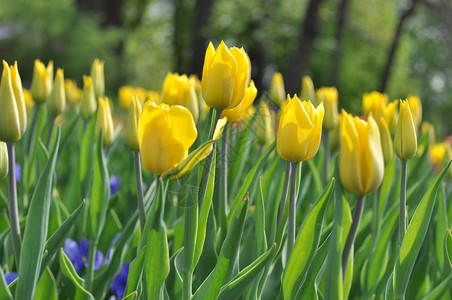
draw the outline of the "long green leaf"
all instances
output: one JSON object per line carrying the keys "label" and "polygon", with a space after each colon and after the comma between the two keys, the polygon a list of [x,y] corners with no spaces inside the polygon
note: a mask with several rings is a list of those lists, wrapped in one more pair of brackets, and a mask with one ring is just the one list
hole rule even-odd
{"label": "long green leaf", "polygon": [[27,218],[20,259],[19,274],[16,297],[18,299],[32,299],[39,279],[41,265],[47,233],[52,188],[52,184],[55,168],[56,159],[60,142],[61,130],[58,128],[56,143],[51,155],[42,173],[32,197]]}
{"label": "long green leaf", "polygon": [[138,295],[138,292],[137,291],[133,291],[133,292],[122,298],[122,300],[133,300],[137,299]]}
{"label": "long green leaf", "polygon": [[82,286],[84,281],[77,273],[74,267],[69,259],[61,248],[59,257],[60,269],[64,276],[68,278],[75,288],[75,292],[74,299],[77,300],[92,300],[96,299]]}
{"label": "long green leaf", "polygon": [[152,228],[149,233],[148,241],[145,258],[145,274],[147,293],[148,299],[161,299],[163,293],[164,283],[169,273],[169,259],[167,238],[166,234],[166,230],[164,226],[157,228]]}
{"label": "long green leaf", "polygon": [[125,293],[125,294],[129,294],[138,289],[138,284],[140,280],[142,272],[144,259],[147,245],[146,245],[139,253],[134,260],[130,263],[129,267],[129,271]]}
{"label": "long green leaf", "polygon": [[282,284],[284,299],[294,299],[306,275],[306,272],[318,247],[324,214],[325,209],[334,190],[334,184],[335,182],[334,177],[329,183],[327,187],[308,213],[302,225],[299,233],[295,242],[295,244],[284,273]]}
{"label": "long green leaf", "polygon": [[445,175],[451,163],[450,161],[443,169],[423,197],[413,216],[409,225],[405,236],[402,242],[398,258],[395,265],[393,286],[394,288],[394,294],[396,299],[402,299],[404,298],[407,286],[418,255],[428,229],[436,198],[436,195],[441,182]]}
{"label": "long green leaf", "polygon": [[36,300],[58,300],[57,285],[55,278],[50,270],[50,268],[46,268],[38,283],[36,290],[36,292],[33,299]]}
{"label": "long green leaf", "polygon": [[449,292],[452,288],[452,273],[450,273],[445,279],[441,281],[441,283],[432,290],[426,295],[421,299],[423,300],[432,300],[443,299],[441,298],[448,290]]}
{"label": "long green leaf", "polygon": [[11,293],[6,283],[4,274],[2,269],[0,265],[0,300],[12,300],[13,298]]}

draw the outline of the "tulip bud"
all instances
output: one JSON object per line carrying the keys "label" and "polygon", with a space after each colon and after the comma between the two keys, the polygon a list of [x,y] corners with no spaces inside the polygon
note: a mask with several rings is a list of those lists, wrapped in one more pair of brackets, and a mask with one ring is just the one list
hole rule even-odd
{"label": "tulip bud", "polygon": [[286,100],[286,97],[284,83],[282,74],[278,72],[277,72],[273,74],[272,81],[270,88],[269,94],[271,101],[272,101],[279,106]]}
{"label": "tulip bud", "polygon": [[26,89],[23,89],[24,103],[25,103],[27,119],[28,121],[30,117],[34,106],[35,104],[32,98],[30,91]]}
{"label": "tulip bud", "polygon": [[89,120],[94,113],[96,112],[97,104],[92,78],[88,76],[84,75],[83,78],[84,84],[82,93],[81,110],[82,117],[83,117],[85,121]]}
{"label": "tulip bud", "polygon": [[105,86],[104,71],[104,61],[100,61],[100,60],[96,58],[93,63],[91,69],[91,74],[90,74],[93,80],[94,89],[95,91],[96,97],[104,97]]}
{"label": "tulip bud", "polygon": [[325,114],[324,119],[323,125],[324,129],[329,131],[333,129],[337,126],[338,110],[338,93],[336,87],[323,87],[318,89],[316,95],[317,93],[317,99],[318,103],[324,103]]}
{"label": "tulip bud", "polygon": [[77,87],[77,83],[75,80],[69,79],[65,79],[65,89],[66,97],[70,105],[74,106],[78,106],[80,103],[82,99],[82,91],[81,89]]}
{"label": "tulip bud", "polygon": [[7,146],[5,142],[1,142],[0,140],[0,179],[1,179],[5,178],[8,174],[8,169],[9,167],[8,162],[8,157]]}
{"label": "tulip bud", "polygon": [[402,160],[407,160],[412,158],[415,156],[417,149],[417,139],[415,126],[411,112],[410,107],[407,101],[400,100],[400,110],[399,117],[396,128],[395,132],[394,141],[394,145],[395,151],[398,157]]}
{"label": "tulip bud", "polygon": [[286,161],[297,162],[309,160],[316,155],[320,144],[322,128],[322,124],[324,116],[324,108],[322,103],[316,108],[308,101],[301,102],[299,98],[295,95],[292,99],[288,95],[288,102],[281,114],[278,128],[277,139],[277,149],[278,155]]}
{"label": "tulip bud", "polygon": [[367,122],[357,117],[354,118],[343,110],[342,113],[341,138],[339,165],[339,174],[342,185],[346,191],[353,194],[362,196],[376,190],[380,185],[382,181],[384,173],[384,162],[379,131],[378,127],[371,114],[368,118]]}
{"label": "tulip bud", "polygon": [[137,97],[132,97],[132,102],[129,108],[129,113],[126,128],[126,143],[129,148],[133,151],[140,151],[138,137],[138,121],[141,114],[141,106]]}
{"label": "tulip bud", "polygon": [[199,110],[197,100],[195,89],[193,83],[185,74],[181,75],[177,73],[168,73],[165,79],[163,84],[162,95],[162,99],[164,103],[171,105],[181,105],[189,109],[192,114],[194,118],[195,122],[197,122],[199,114]]}
{"label": "tulip bud", "polygon": [[366,93],[363,95],[362,104],[363,115],[367,115],[371,112],[376,120],[378,120],[385,115],[385,109],[388,102],[388,96],[379,92],[375,91],[370,92],[372,93]]}
{"label": "tulip bud", "polygon": [[0,141],[9,142],[15,142],[19,140],[25,131],[27,123],[27,118],[21,81],[16,62],[14,66],[10,66],[3,60],[3,70],[0,85],[0,105],[1,109],[0,128]]}
{"label": "tulip bud", "polygon": [[105,146],[109,144],[112,140],[114,132],[114,127],[110,108],[109,99],[105,97],[101,97],[99,100],[99,106],[97,112],[96,126],[95,128],[96,140],[100,131],[102,128],[103,145]]}
{"label": "tulip bud", "polygon": [[257,89],[255,86],[253,81],[251,81],[249,86],[246,90],[243,100],[241,101],[239,105],[233,108],[223,110],[222,117],[226,117],[229,124],[237,123],[241,122],[245,119],[248,110],[252,105],[256,97],[257,93]]}
{"label": "tulip bud", "polygon": [[313,82],[310,76],[303,76],[302,79],[302,83],[301,96],[300,100],[305,101],[309,101],[314,105],[316,105],[316,95]]}
{"label": "tulip bud", "polygon": [[46,69],[45,65],[38,59],[34,61],[34,67],[32,80],[31,87],[31,92],[33,100],[37,103],[41,104],[45,102],[52,88],[53,78],[53,61],[49,61],[47,68]]}
{"label": "tulip bud", "polygon": [[398,117],[398,102],[400,102],[396,100],[389,103],[384,110],[384,118],[387,125],[389,129],[391,136],[393,137],[395,133],[395,128],[397,123]]}
{"label": "tulip bud", "polygon": [[66,96],[64,82],[64,76],[63,69],[58,69],[55,76],[55,81],[52,90],[46,103],[46,106],[49,113],[54,117],[60,114],[65,110],[66,104]]}
{"label": "tulip bud", "polygon": [[138,122],[138,136],[142,160],[144,169],[160,176],[166,171],[177,166],[187,155],[189,149],[197,137],[197,131],[192,114],[185,107],[179,106],[169,106],[165,104],[157,105],[148,100],[144,105],[143,110]]}
{"label": "tulip bud", "polygon": [[385,165],[391,161],[393,157],[393,146],[392,139],[390,134],[389,129],[384,118],[380,118],[379,126],[381,142],[382,149]]}
{"label": "tulip bud", "polygon": [[447,143],[446,142],[442,142],[440,143],[436,143],[429,146],[428,155],[429,153],[429,162],[433,165],[436,172],[440,171],[443,165],[446,160],[446,157],[448,157],[451,150],[450,149],[451,146]]}
{"label": "tulip bud", "polygon": [[406,101],[409,103],[410,109],[416,129],[421,125],[422,119],[422,104],[420,99],[418,96],[410,95],[409,94]]}
{"label": "tulip bud", "polygon": [[267,104],[264,100],[260,106],[259,112],[256,118],[255,125],[255,133],[257,140],[257,142],[260,146],[265,147],[269,146],[273,142],[275,138],[274,125],[273,127],[274,121],[274,117]]}
{"label": "tulip bud", "polygon": [[202,92],[205,102],[212,108],[221,110],[234,107],[238,105],[244,96],[249,76],[250,68],[249,62],[246,54],[243,48],[239,49],[235,47],[229,49],[222,40],[216,51],[211,41],[206,51],[202,79]]}

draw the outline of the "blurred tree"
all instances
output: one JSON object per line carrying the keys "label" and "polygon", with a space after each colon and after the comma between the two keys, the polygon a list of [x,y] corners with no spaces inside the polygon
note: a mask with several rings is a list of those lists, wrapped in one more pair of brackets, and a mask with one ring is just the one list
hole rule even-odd
{"label": "blurred tree", "polygon": [[333,52],[330,85],[339,88],[339,73],[341,65],[342,45],[344,28],[347,20],[347,12],[349,4],[349,0],[340,0],[337,10],[336,14],[336,18],[337,26],[336,24],[335,44]]}

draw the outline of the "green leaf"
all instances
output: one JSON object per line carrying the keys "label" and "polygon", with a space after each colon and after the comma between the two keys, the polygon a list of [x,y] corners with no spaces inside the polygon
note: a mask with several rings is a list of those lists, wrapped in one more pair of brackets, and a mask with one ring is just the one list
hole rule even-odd
{"label": "green leaf", "polygon": [[161,299],[165,281],[169,273],[169,261],[168,246],[165,227],[163,226],[159,228],[152,228],[149,233],[146,252],[144,265],[147,294],[147,299]]}
{"label": "green leaf", "polygon": [[122,298],[122,300],[133,300],[137,299],[138,295],[138,292],[137,291],[133,291],[133,292]]}
{"label": "green leaf", "polygon": [[227,281],[232,271],[238,255],[240,243],[242,235],[249,202],[247,198],[245,199],[238,208],[233,218],[228,232],[223,244],[215,267],[204,282],[203,282],[194,295],[192,299],[194,300],[211,299],[216,299],[219,294],[222,287]]}
{"label": "green leaf", "polygon": [[[444,265],[445,265],[446,268],[445,269],[451,270],[452,268],[452,234],[450,229],[448,229],[444,241],[444,247],[443,245],[445,255],[444,256],[445,261]],[[446,266],[449,266],[448,269]]]}
{"label": "green leaf", "polygon": [[13,300],[12,294],[11,293],[6,282],[4,274],[2,269],[0,265],[0,300]]}
{"label": "green leaf", "polygon": [[55,168],[56,159],[58,151],[61,133],[61,129],[58,129],[56,143],[51,155],[40,177],[32,197],[27,218],[20,257],[19,275],[16,296],[17,299],[32,299],[34,294],[37,283],[38,283],[44,247],[47,235],[49,215],[52,188],[52,184]]}
{"label": "green leaf", "polygon": [[444,240],[444,233],[447,231],[448,227],[447,211],[446,207],[447,207],[446,199],[445,195],[444,186],[439,189],[438,198],[437,212],[435,215],[435,226],[436,224],[435,233],[435,246],[436,254],[435,256],[437,260],[440,271],[444,274],[443,270],[444,270],[445,255],[443,246]]}
{"label": "green leaf", "polygon": [[220,300],[227,300],[238,299],[246,289],[247,287],[273,257],[275,250],[276,252],[276,247],[274,244],[270,249],[265,252],[252,263],[248,266],[239,272],[230,282],[223,286],[217,299]]}
{"label": "green leaf", "polygon": [[321,168],[319,168],[315,165],[313,160],[311,159],[307,161],[307,164],[313,177],[314,181],[314,185],[316,193],[317,194],[321,192],[323,186],[320,172]]}
{"label": "green leaf", "polygon": [[50,268],[46,268],[38,283],[36,290],[36,292],[33,299],[36,300],[58,300],[57,285],[55,279],[51,271],[50,272]]}
{"label": "green leaf", "polygon": [[395,265],[394,274],[394,281],[393,283],[395,299],[403,299],[405,295],[406,289],[419,252],[427,232],[434,206],[437,192],[441,182],[447,171],[451,163],[450,161],[443,169],[423,197],[414,214],[409,225],[406,233],[401,245],[400,251]]}
{"label": "green leaf", "polygon": [[135,259],[130,263],[129,268],[129,272],[127,280],[127,284],[125,292],[125,294],[129,294],[138,289],[138,284],[140,280],[142,272],[144,260],[145,255],[147,246],[145,246],[139,253]]}
{"label": "green leaf", "polygon": [[426,295],[421,299],[423,300],[434,300],[441,299],[442,296],[447,292],[451,290],[452,290],[452,273],[450,273],[445,279],[441,281],[441,283],[432,290]]}
{"label": "green leaf", "polygon": [[256,249],[257,254],[262,253],[267,250],[267,241],[265,229],[265,206],[262,189],[262,177],[259,177],[258,192],[258,196],[256,200],[256,210],[254,214],[255,223],[256,243]]}
{"label": "green leaf", "polygon": [[84,281],[77,273],[74,267],[69,259],[61,248],[59,257],[60,269],[64,276],[68,278],[73,285],[75,289],[75,293],[74,298],[76,300],[85,300],[87,299],[92,300],[96,299],[82,286]]}
{"label": "green leaf", "polygon": [[335,181],[334,177],[329,183],[327,187],[308,213],[302,225],[296,240],[292,253],[290,257],[283,276],[282,285],[284,299],[294,299],[306,275],[306,273],[318,247],[325,209],[334,190],[334,185]]}

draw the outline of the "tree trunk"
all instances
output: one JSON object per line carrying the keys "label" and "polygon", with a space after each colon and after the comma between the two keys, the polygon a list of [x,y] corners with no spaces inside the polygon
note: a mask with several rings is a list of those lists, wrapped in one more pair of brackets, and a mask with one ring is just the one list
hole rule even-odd
{"label": "tree trunk", "polygon": [[301,25],[297,48],[288,63],[288,67],[284,77],[285,81],[286,92],[291,93],[298,91],[301,83],[301,76],[307,66],[313,47],[314,42],[320,31],[319,9],[322,2],[322,0],[310,0],[303,21]]}
{"label": "tree trunk", "polygon": [[330,85],[339,88],[340,82],[339,77],[341,64],[342,42],[343,38],[343,34],[347,19],[347,12],[349,5],[349,0],[341,0],[337,12],[336,40],[336,44],[333,53],[332,67],[331,72]]}

